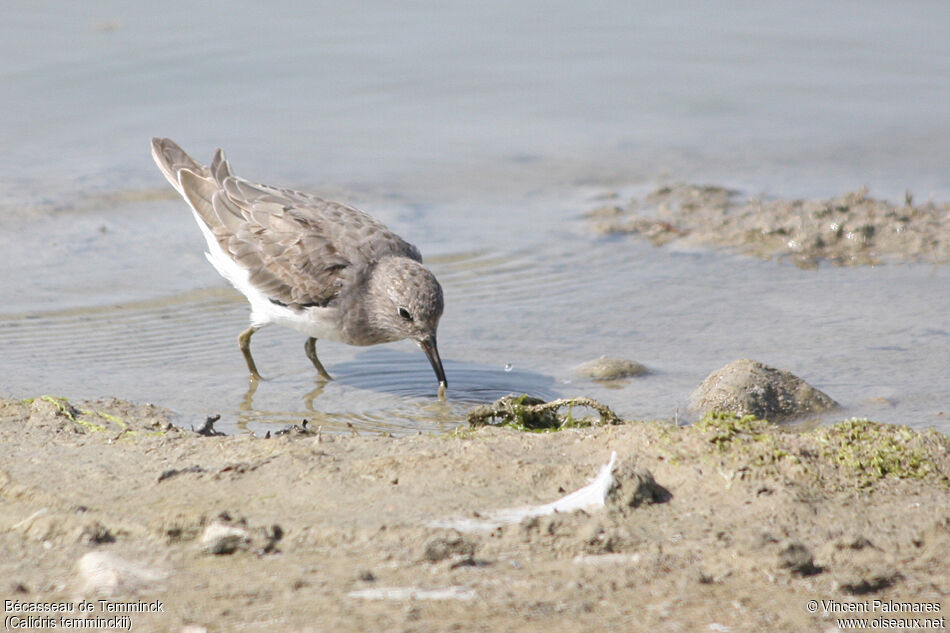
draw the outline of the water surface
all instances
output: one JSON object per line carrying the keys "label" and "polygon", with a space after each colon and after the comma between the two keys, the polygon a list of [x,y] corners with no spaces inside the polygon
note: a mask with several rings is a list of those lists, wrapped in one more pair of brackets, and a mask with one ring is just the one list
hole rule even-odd
{"label": "water surface", "polygon": [[[943,33],[950,11],[942,1],[898,7],[888,2],[680,4],[608,2],[597,7],[532,2],[443,7],[441,3],[334,5],[243,0],[221,7],[171,2],[152,6],[109,1],[84,6],[40,1],[7,8],[0,48],[4,116],[0,122],[0,297],[0,386],[5,395],[117,396],[169,406],[188,424],[220,412],[219,428],[263,430],[306,419],[330,429],[405,432],[454,428],[471,404],[522,390],[544,397],[592,395],[628,417],[681,419],[688,394],[710,371],[744,356],[792,371],[833,396],[852,414],[947,431],[950,298],[947,269],[924,264],[810,271],[711,251],[679,251],[589,234],[580,215],[612,192],[632,195],[669,180],[722,184],[753,193],[827,197],[865,184],[882,197],[950,198],[950,42]],[[303,352],[303,335],[271,327],[254,335],[254,354],[267,380],[251,392],[235,337],[246,325],[247,305],[204,261],[202,236],[150,160],[148,142],[154,134],[171,136],[202,161],[222,145],[238,175],[312,191],[361,206],[417,245],[444,286],[447,305],[438,336],[450,383],[448,402],[435,400],[436,381],[422,353],[410,342],[366,349],[319,342],[319,354],[336,381],[321,385]],[[574,378],[571,368],[602,353],[633,358],[654,372],[619,386],[599,385]]]}

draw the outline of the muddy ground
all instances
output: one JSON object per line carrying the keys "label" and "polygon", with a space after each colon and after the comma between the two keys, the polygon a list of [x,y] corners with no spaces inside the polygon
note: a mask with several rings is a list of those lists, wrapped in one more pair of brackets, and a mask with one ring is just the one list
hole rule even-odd
{"label": "muddy ground", "polygon": [[[854,421],[796,434],[754,419],[710,416],[689,428],[636,422],[539,434],[494,427],[398,438],[326,435],[303,427],[268,439],[249,436],[205,436],[170,425],[162,409],[114,400],[80,403],[40,397],[31,402],[0,400],[0,549],[0,595],[10,618],[10,605],[90,600],[101,617],[110,604],[161,601],[161,612],[128,614],[132,631],[835,631],[836,617],[927,619],[945,627],[950,581],[950,439],[940,434]],[[482,520],[496,510],[548,503],[586,484],[616,451],[615,486],[605,508],[528,519],[489,530],[467,532],[440,526],[457,519]],[[839,613],[845,603],[868,609],[868,613]]]}
{"label": "muddy ground", "polygon": [[950,204],[930,201],[917,204],[909,191],[900,203],[874,198],[864,189],[822,200],[749,197],[737,191],[715,186],[700,186],[677,183],[660,187],[645,197],[599,207],[586,214],[594,231],[606,234],[634,234],[644,236],[658,246],[672,242],[726,248],[767,259],[786,259],[801,267],[812,268],[824,262],[842,266],[872,265],[895,261],[950,262]]}

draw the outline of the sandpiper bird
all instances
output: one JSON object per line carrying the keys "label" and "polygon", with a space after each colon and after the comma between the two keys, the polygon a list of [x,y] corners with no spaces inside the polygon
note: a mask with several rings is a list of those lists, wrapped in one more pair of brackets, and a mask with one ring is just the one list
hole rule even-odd
{"label": "sandpiper bird", "polygon": [[255,184],[233,175],[222,150],[218,149],[209,168],[195,161],[169,138],[152,138],[153,158],[169,182],[187,201],[208,245],[207,259],[222,276],[247,297],[251,305],[250,326],[237,337],[252,379],[261,379],[250,351],[250,338],[260,328],[275,322],[309,335],[304,350],[321,377],[331,378],[316,355],[315,344],[317,338],[364,346],[412,338],[426,354],[439,381],[439,396],[443,396],[447,384],[436,341],[437,326],[443,311],[443,290],[433,274],[423,265],[420,251],[364,212],[305,193]]}

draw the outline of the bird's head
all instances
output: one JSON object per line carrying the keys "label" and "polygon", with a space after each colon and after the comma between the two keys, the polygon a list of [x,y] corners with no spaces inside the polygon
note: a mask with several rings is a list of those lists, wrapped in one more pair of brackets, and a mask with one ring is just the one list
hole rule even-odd
{"label": "bird's head", "polygon": [[375,267],[370,280],[371,292],[374,298],[374,305],[369,316],[372,325],[389,340],[394,341],[408,338],[416,342],[425,353],[440,383],[440,393],[443,393],[447,382],[437,347],[437,329],[443,310],[443,295],[441,286],[433,274],[419,262],[405,257],[388,257],[382,259]]}

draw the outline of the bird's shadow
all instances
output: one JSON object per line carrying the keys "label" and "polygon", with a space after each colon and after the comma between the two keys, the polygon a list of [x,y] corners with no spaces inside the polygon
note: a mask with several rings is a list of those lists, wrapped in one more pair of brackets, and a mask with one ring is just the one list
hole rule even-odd
{"label": "bird's shadow", "polygon": [[[336,364],[334,376],[340,384],[350,387],[414,398],[436,397],[438,386],[437,380],[431,367],[423,355],[394,349],[374,348],[359,353],[353,360]],[[526,393],[547,400],[558,397],[558,385],[553,377],[528,370],[497,365],[486,365],[448,359],[443,359],[448,385],[446,397],[449,402],[478,404],[493,401],[505,395]]]}

